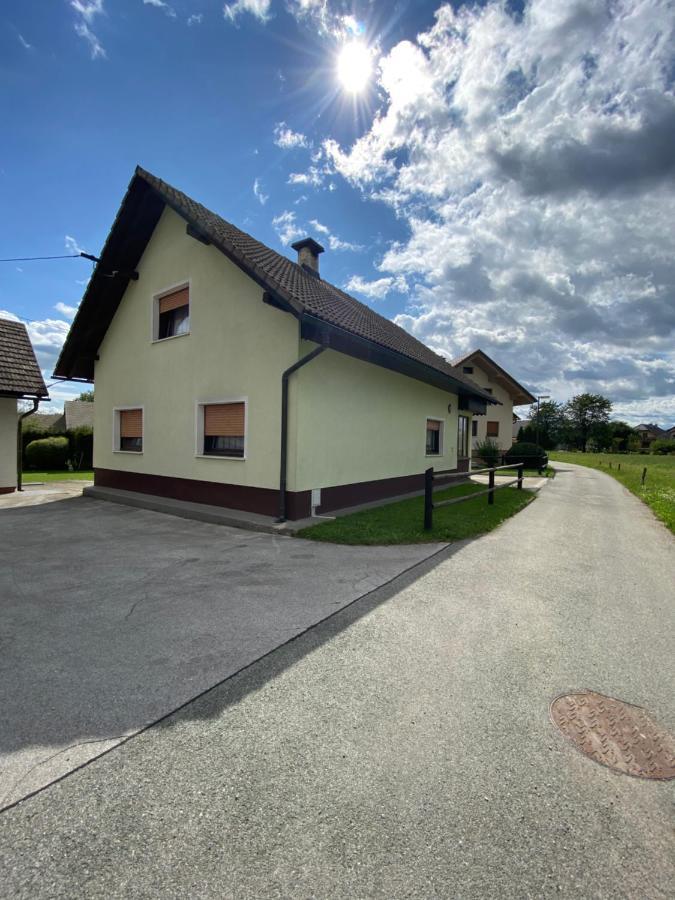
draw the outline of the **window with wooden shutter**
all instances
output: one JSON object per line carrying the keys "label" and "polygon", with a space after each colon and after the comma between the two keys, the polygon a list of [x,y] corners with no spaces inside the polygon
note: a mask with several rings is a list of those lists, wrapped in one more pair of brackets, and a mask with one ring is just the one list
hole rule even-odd
{"label": "window with wooden shutter", "polygon": [[497,437],[499,434],[499,421],[487,421],[487,437]]}
{"label": "window with wooden shutter", "polygon": [[154,337],[159,340],[188,333],[190,328],[190,309],[189,288],[185,286],[174,291],[163,295],[156,299],[157,307],[157,332]]}
{"label": "window with wooden shutter", "polygon": [[440,455],[441,451],[441,421],[434,419],[427,419],[426,426],[426,455]]}
{"label": "window with wooden shutter", "polygon": [[143,448],[143,412],[141,408],[134,409],[124,409],[118,411],[119,445],[118,449],[133,452],[141,452]]}
{"label": "window with wooden shutter", "polygon": [[204,442],[203,449],[204,454],[240,458],[244,457],[245,429],[245,402],[204,404],[203,409]]}

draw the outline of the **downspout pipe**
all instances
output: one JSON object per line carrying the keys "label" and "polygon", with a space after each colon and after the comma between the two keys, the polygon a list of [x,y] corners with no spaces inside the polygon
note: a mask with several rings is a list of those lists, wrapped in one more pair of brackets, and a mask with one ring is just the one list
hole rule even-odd
{"label": "downspout pipe", "polygon": [[33,398],[33,408],[23,413],[19,414],[17,421],[17,491],[23,491],[22,482],[22,420],[37,411],[40,400],[39,398]]}
{"label": "downspout pipe", "polygon": [[282,523],[286,521],[287,467],[288,435],[288,389],[290,376],[295,372],[310,362],[325,350],[325,346],[319,346],[285,370],[282,375],[281,433],[280,470],[279,495],[279,515],[275,522]]}

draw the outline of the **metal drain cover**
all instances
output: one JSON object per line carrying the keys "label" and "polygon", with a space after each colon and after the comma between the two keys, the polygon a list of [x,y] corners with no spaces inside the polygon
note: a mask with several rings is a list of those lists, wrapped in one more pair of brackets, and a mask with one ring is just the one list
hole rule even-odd
{"label": "metal drain cover", "polygon": [[656,723],[644,709],[592,691],[581,691],[559,696],[551,703],[550,710],[551,719],[561,732],[583,752],[596,762],[628,775],[652,779],[675,779],[675,738]]}

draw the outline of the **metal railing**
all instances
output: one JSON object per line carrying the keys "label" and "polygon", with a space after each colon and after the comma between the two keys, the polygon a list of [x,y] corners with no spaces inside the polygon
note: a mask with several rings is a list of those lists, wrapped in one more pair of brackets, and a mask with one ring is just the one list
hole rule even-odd
{"label": "metal railing", "polygon": [[[433,526],[433,510],[439,508],[472,500],[478,497],[487,495],[489,505],[494,504],[494,491],[516,484],[518,489],[522,489],[524,464],[520,463],[515,465],[505,465],[466,472],[458,472],[451,470],[434,471],[433,466],[424,472],[424,530],[430,530]],[[466,478],[470,475],[483,474],[488,472],[488,489],[470,493],[462,496],[441,501],[433,502],[434,481],[439,479]],[[495,471],[517,469],[517,477],[495,486]]]}

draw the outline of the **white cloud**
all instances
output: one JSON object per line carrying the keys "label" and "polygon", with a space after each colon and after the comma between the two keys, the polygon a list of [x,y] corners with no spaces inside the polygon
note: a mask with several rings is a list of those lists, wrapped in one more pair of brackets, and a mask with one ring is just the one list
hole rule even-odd
{"label": "white cloud", "polygon": [[323,142],[324,166],[359,188],[365,196],[386,203],[408,227],[408,237],[389,246],[378,266],[383,275],[368,290],[387,291],[383,279],[403,277],[417,282],[411,306],[397,321],[436,350],[452,357],[479,345],[533,390],[548,387],[560,400],[579,390],[601,391],[622,404],[644,402],[646,408],[659,409],[675,395],[675,262],[672,253],[675,188],[675,108],[671,51],[675,38],[675,22],[667,0],[588,0],[582,4],[532,0],[518,17],[499,2],[438,9],[435,24],[414,41],[402,41],[380,60],[379,88],[385,101],[362,135],[347,148],[329,138]]}
{"label": "white cloud", "polygon": [[340,251],[340,250],[351,251],[359,251],[364,248],[360,245],[342,240],[331,232],[329,228],[313,218],[310,223],[318,233],[326,236],[330,249]]}
{"label": "white cloud", "polygon": [[84,252],[84,248],[80,247],[76,239],[69,235],[66,235],[64,241],[65,248],[68,253],[76,253],[78,254]]}
{"label": "white cloud", "polygon": [[176,13],[174,9],[167,3],[162,0],[143,0],[143,4],[146,5],[152,6],[163,11],[168,17],[172,18],[176,18]]}
{"label": "white cloud", "polygon": [[295,132],[287,126],[285,122],[278,122],[274,128],[274,143],[282,149],[289,149],[301,147],[305,148],[309,146],[308,138],[301,133]]}
{"label": "white cloud", "polygon": [[295,185],[307,185],[315,187],[319,187],[323,182],[323,174],[314,166],[310,166],[307,172],[301,173],[291,173],[288,178],[288,183]]}
{"label": "white cloud", "polygon": [[54,309],[61,313],[63,315],[68,318],[73,318],[77,310],[77,306],[70,306],[59,301],[55,304]]}
{"label": "white cloud", "polygon": [[372,281],[368,281],[359,275],[354,275],[348,281],[345,286],[346,291],[353,291],[369,298],[377,300],[382,299],[393,291],[404,293],[408,292],[408,284],[403,276],[391,277],[383,277]]}
{"label": "white cloud", "polygon": [[284,211],[272,220],[272,224],[283,244],[289,244],[299,239],[303,234],[302,230],[298,227],[295,213],[291,211]]}
{"label": "white cloud", "polygon": [[15,322],[21,321],[18,316],[11,312],[6,310],[0,309],[0,319],[4,319],[12,321],[17,321]]}
{"label": "white cloud", "polygon": [[188,17],[186,21],[188,26],[198,25],[202,24],[203,20],[203,14],[193,14]]}
{"label": "white cloud", "polygon": [[32,49],[32,45],[26,41],[22,34],[18,32],[18,39],[21,44],[26,50],[30,50]]}
{"label": "white cloud", "polygon": [[75,33],[89,45],[91,59],[106,58],[106,53],[97,36],[90,27],[95,17],[105,13],[103,0],[70,0],[70,5],[78,17],[74,25]]}
{"label": "white cloud", "polygon": [[10,311],[0,309],[0,318],[9,319],[13,321],[24,321],[39,364],[46,381],[50,379],[57,359],[70,327],[69,323],[60,319],[50,319],[25,321]]}
{"label": "white cloud", "polygon": [[249,13],[263,22],[267,21],[270,12],[271,0],[236,0],[236,3],[225,4],[223,11],[225,17],[234,22],[241,13]]}
{"label": "white cloud", "polygon": [[261,205],[265,205],[265,204],[269,198],[269,195],[264,194],[262,189],[262,185],[259,178],[255,178],[253,186],[253,192],[256,198],[260,203]]}

